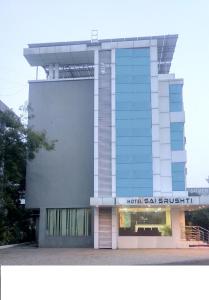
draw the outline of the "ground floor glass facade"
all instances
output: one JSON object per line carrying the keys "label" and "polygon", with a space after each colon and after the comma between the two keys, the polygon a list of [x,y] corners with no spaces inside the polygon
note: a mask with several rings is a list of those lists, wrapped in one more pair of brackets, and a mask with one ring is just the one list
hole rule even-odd
{"label": "ground floor glass facade", "polygon": [[122,236],[172,236],[171,221],[171,215],[170,208],[118,208],[119,216],[119,235]]}

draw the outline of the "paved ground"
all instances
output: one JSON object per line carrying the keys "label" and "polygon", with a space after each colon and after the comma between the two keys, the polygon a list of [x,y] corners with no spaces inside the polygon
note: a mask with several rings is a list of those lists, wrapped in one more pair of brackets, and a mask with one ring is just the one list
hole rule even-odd
{"label": "paved ground", "polygon": [[39,248],[31,246],[19,246],[14,248],[0,249],[0,265],[209,265],[209,248],[205,249],[146,249],[116,250],[107,250],[81,249],[59,248]]}

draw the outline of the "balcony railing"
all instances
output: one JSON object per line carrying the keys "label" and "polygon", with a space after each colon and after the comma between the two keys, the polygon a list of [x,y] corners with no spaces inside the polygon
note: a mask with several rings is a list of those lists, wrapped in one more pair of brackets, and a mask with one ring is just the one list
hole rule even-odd
{"label": "balcony railing", "polygon": [[203,242],[209,244],[209,230],[206,229],[200,226],[184,226],[186,227],[182,228],[182,239],[186,240],[187,241],[198,241]]}

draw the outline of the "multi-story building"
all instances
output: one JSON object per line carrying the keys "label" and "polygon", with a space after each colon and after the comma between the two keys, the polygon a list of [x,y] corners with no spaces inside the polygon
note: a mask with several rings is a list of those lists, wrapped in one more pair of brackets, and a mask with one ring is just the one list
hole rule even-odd
{"label": "multi-story building", "polygon": [[24,55],[31,66],[44,67],[47,79],[29,81],[29,101],[35,117],[28,122],[37,130],[46,130],[49,138],[57,140],[56,149],[50,152],[40,151],[33,162],[28,163],[27,176],[27,206],[39,212],[39,246],[76,247],[114,248],[185,247],[189,244],[182,239],[182,230],[185,226],[184,211],[206,203],[198,197],[189,197],[186,188],[186,158],[184,128],[185,117],[182,97],[183,79],[177,79],[169,72],[178,35],[161,36],[54,43],[30,44],[24,51]]}

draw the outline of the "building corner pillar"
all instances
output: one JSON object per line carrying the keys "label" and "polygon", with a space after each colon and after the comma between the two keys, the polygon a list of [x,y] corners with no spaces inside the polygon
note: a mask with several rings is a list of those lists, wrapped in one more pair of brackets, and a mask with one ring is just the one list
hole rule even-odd
{"label": "building corner pillar", "polygon": [[113,207],[112,208],[112,249],[117,249],[117,245],[118,231],[117,213],[117,208]]}
{"label": "building corner pillar", "polygon": [[182,211],[178,208],[172,208],[171,211],[172,220],[171,218],[172,226],[172,234],[174,241],[175,246],[176,248],[180,248],[181,244],[182,232],[182,225],[184,226],[183,220],[184,212]]}
{"label": "building corner pillar", "polygon": [[99,209],[98,207],[94,207],[94,249],[99,249]]}

